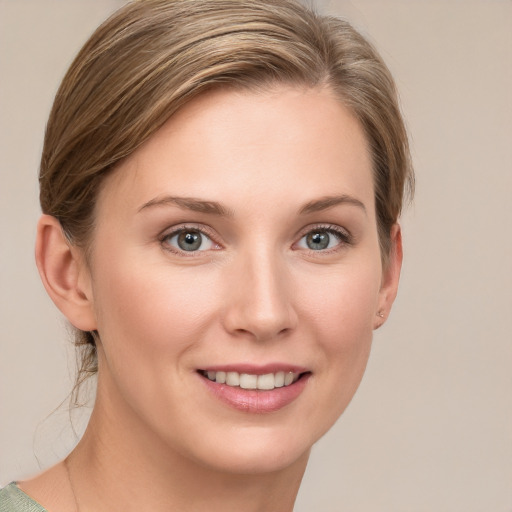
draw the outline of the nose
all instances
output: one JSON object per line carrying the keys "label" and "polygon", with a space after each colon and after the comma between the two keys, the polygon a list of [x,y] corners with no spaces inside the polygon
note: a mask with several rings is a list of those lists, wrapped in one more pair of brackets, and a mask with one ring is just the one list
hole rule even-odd
{"label": "nose", "polygon": [[249,337],[259,341],[275,339],[295,329],[297,322],[297,315],[293,304],[291,280],[284,263],[270,254],[263,254],[261,250],[258,254],[238,258],[237,262],[230,266],[229,277],[226,281],[227,288],[224,315],[224,325],[227,331],[234,335]]}

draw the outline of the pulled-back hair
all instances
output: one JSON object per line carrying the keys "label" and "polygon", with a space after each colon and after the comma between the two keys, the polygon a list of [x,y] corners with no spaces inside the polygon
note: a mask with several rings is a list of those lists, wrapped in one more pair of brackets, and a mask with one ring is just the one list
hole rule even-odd
{"label": "pulled-back hair", "polygon": [[[57,218],[68,240],[83,249],[86,255],[92,237],[96,199],[105,176],[146,141],[182,106],[207,90],[224,87],[261,90],[280,83],[305,87],[329,87],[359,121],[368,141],[373,163],[376,212],[383,265],[390,250],[390,229],[400,215],[405,189],[412,192],[413,180],[407,136],[398,103],[394,82],[387,68],[373,47],[346,21],[317,14],[293,0],[138,0],[127,4],[115,13],[96,30],[80,51],[64,78],[56,96],[47,126],[40,171],[40,199],[43,212]],[[78,382],[97,371],[95,340],[97,333],[76,331],[76,344],[81,352]]]}

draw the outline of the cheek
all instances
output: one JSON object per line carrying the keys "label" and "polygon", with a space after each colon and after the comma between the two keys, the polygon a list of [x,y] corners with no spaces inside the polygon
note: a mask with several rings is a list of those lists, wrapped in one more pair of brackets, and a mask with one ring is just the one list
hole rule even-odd
{"label": "cheek", "polygon": [[[141,267],[128,258],[125,265],[119,258],[115,265],[106,263],[97,276],[96,295],[99,300],[95,305],[98,316],[98,328],[102,342],[102,348],[99,352],[100,376],[98,391],[108,402],[119,418],[132,410],[165,439],[169,436],[168,426],[176,422],[176,417],[180,417],[183,424],[191,426],[195,420],[183,397],[189,392],[183,384],[189,382],[190,372],[195,371],[190,364],[190,354],[196,353],[214,315],[214,294],[201,293],[202,289],[215,290],[204,273],[184,272],[161,265],[148,265]],[[127,419],[133,418],[129,412]]]}
{"label": "cheek", "polygon": [[153,364],[159,365],[165,361],[173,363],[176,358],[199,340],[198,333],[202,331],[210,316],[209,312],[215,307],[213,294],[203,293],[213,288],[213,278],[199,272],[182,272],[156,265],[136,265],[137,258],[127,258],[124,262],[120,259],[115,260],[115,265],[107,262],[97,266],[98,272],[95,276],[95,307],[99,331],[107,357],[112,353],[112,364],[119,366],[135,362],[140,370],[145,360],[149,367]]}
{"label": "cheek", "polygon": [[317,388],[314,392],[318,398],[319,410],[323,410],[326,418],[324,425],[325,431],[319,432],[321,436],[337,420],[349,403],[355,393],[364,373],[371,348],[375,312],[380,286],[380,260],[376,264],[355,266],[341,268],[323,281],[323,285],[320,289],[311,282],[309,286],[310,293],[302,297],[304,313],[308,317],[312,336],[315,340],[316,355],[319,372],[313,383]]}
{"label": "cheek", "polygon": [[303,315],[309,318],[312,325],[321,333],[320,341],[332,350],[340,350],[349,349],[353,345],[357,345],[361,334],[373,331],[374,316],[379,294],[381,277],[380,261],[371,261],[367,263],[363,261],[358,265],[349,265],[337,267],[319,276],[312,276],[301,282],[297,288],[297,293],[300,298],[300,307],[303,311]]}

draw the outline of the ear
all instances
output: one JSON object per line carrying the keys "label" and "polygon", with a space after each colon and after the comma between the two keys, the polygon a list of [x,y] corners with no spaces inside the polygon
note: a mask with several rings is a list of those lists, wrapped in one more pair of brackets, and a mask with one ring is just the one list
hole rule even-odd
{"label": "ear", "polygon": [[381,286],[379,294],[375,318],[374,329],[378,328],[384,323],[388,316],[397,294],[403,255],[401,229],[397,223],[392,226],[390,235],[391,241],[390,251],[388,259],[384,267]]}
{"label": "ear", "polygon": [[65,236],[59,221],[55,217],[48,215],[42,215],[38,223],[35,254],[37,267],[45,289],[58,308],[75,327],[84,331],[91,331],[96,329],[96,323],[93,305],[90,274],[86,264],[81,250],[70,243]]}

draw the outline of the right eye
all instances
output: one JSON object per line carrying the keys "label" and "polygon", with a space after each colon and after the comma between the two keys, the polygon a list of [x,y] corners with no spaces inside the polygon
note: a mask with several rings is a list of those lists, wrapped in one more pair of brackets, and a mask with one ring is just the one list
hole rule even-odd
{"label": "right eye", "polygon": [[211,239],[211,238],[201,231],[197,229],[191,229],[183,228],[166,235],[162,241],[164,243],[176,252],[197,252],[210,250],[215,248],[216,244]]}

